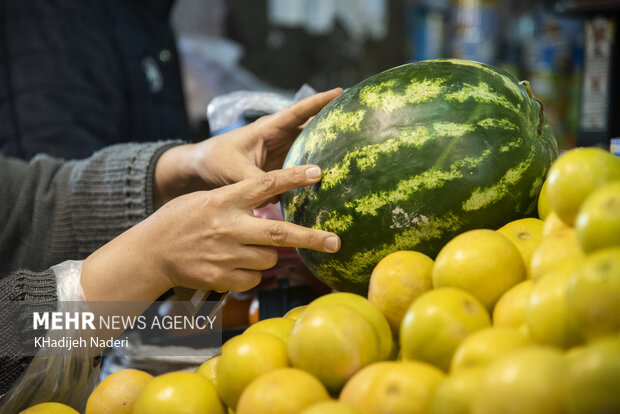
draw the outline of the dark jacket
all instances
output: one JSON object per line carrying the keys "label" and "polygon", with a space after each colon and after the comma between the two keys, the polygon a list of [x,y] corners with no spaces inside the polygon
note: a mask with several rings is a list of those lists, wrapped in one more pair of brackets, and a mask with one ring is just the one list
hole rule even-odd
{"label": "dark jacket", "polygon": [[65,158],[82,158],[105,146],[122,142],[142,142],[170,138],[190,139],[190,133],[185,109],[175,41],[168,21],[173,0],[0,0],[0,153],[28,160],[39,152]]}

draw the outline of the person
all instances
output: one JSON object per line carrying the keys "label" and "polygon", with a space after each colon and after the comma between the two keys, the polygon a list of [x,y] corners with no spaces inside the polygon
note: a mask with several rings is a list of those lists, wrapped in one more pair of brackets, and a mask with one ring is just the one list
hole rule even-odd
{"label": "person", "polygon": [[[195,144],[172,141],[111,146],[84,160],[66,162],[47,156],[37,156],[30,163],[0,156],[1,195],[0,219],[5,226],[0,234],[0,301],[54,302],[63,300],[63,292],[57,284],[58,276],[50,266],[68,259],[83,259],[79,281],[85,301],[153,301],[173,286],[222,291],[248,290],[260,281],[260,271],[274,265],[278,257],[273,246],[290,246],[328,252],[339,251],[340,241],[337,235],[284,222],[253,218],[252,209],[272,200],[281,192],[318,182],[322,176],[318,166],[302,166],[280,170],[292,142],[310,118],[343,91],[338,88],[302,100],[281,111],[226,134]],[[18,380],[29,362],[19,358],[4,357],[0,369],[0,395],[5,394]]]}
{"label": "person", "polygon": [[131,142],[147,142],[173,138],[190,141],[192,137],[184,99],[178,52],[169,19],[174,0],[91,0],[85,1],[63,0],[2,0],[0,6],[0,55],[0,154],[28,160],[40,153],[67,159],[87,158],[96,150],[118,143]]}

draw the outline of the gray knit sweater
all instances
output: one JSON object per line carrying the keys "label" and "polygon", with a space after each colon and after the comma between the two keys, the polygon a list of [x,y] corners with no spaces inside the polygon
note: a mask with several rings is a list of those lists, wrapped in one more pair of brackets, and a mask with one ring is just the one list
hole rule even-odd
{"label": "gray knit sweater", "polygon": [[[50,266],[69,259],[82,259],[102,245],[148,216],[152,211],[152,186],[156,161],[163,152],[179,142],[162,142],[146,144],[125,144],[113,146],[96,153],[87,160],[65,162],[45,156],[38,156],[29,163],[0,156],[0,301],[56,302],[56,279]],[[19,377],[29,362],[21,358],[2,357],[0,361],[0,395],[4,394]],[[10,341],[12,327],[5,323],[0,328],[0,341]]]}

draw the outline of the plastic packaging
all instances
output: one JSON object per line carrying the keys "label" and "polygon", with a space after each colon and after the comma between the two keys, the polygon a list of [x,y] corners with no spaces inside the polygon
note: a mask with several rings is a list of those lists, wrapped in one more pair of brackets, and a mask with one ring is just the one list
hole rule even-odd
{"label": "plastic packaging", "polygon": [[69,260],[51,267],[57,278],[57,299],[59,302],[66,301],[85,301],[84,292],[81,283],[81,273],[83,261]]}

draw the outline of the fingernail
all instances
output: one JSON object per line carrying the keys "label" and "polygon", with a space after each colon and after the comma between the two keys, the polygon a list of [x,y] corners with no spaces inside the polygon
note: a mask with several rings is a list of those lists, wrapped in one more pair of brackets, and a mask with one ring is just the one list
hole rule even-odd
{"label": "fingernail", "polygon": [[321,171],[319,167],[315,166],[308,168],[306,171],[307,178],[311,179],[315,179],[321,177]]}
{"label": "fingernail", "polygon": [[324,242],[324,249],[330,252],[335,252],[339,250],[340,244],[338,237],[333,236],[327,237]]}

